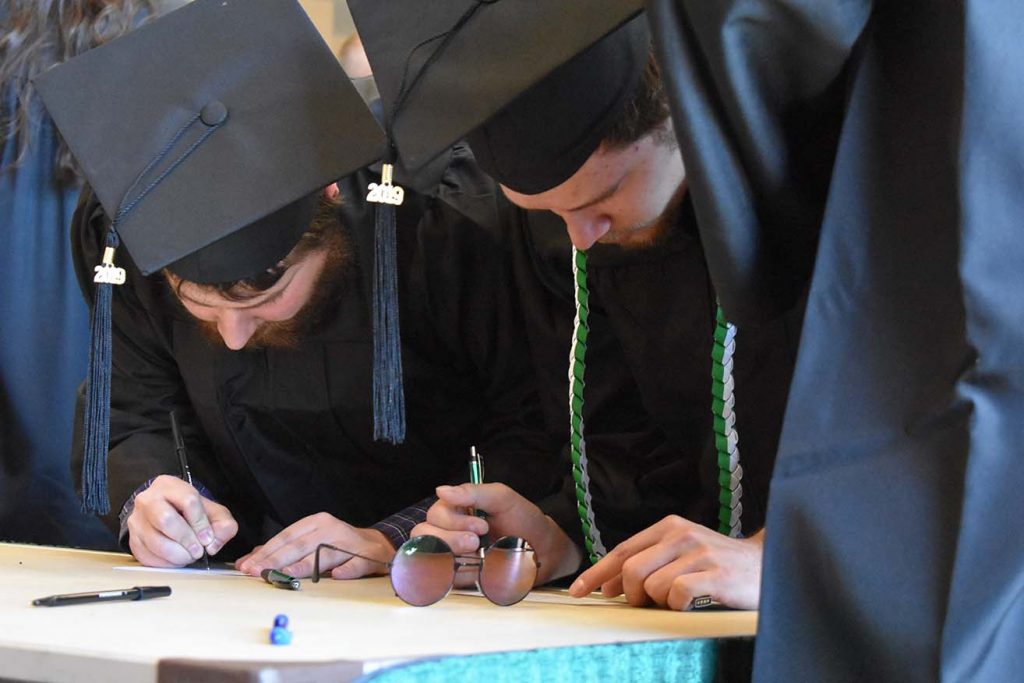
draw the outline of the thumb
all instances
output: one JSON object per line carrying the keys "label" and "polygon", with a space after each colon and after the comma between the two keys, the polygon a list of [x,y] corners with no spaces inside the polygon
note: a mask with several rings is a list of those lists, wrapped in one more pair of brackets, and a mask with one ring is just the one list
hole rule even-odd
{"label": "thumb", "polygon": [[227,507],[203,498],[203,504],[214,538],[213,545],[208,547],[208,552],[215,552],[237,534],[238,524]]}

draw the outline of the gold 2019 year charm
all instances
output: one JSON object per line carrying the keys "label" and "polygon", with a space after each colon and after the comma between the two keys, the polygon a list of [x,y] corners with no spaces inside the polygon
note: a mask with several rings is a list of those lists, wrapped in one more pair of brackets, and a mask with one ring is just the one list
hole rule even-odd
{"label": "gold 2019 year charm", "polygon": [[126,274],[124,269],[114,265],[113,258],[115,250],[113,247],[106,247],[104,252],[102,264],[95,267],[94,283],[118,285],[124,284],[126,280]]}
{"label": "gold 2019 year charm", "polygon": [[380,184],[371,182],[368,186],[368,193],[366,199],[370,202],[386,204],[397,206],[402,204],[404,200],[404,188],[392,184],[393,174],[393,165],[384,163],[382,167],[381,180]]}

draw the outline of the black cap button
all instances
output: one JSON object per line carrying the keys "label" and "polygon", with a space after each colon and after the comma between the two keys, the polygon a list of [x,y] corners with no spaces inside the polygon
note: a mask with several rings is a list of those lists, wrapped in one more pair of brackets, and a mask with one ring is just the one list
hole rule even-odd
{"label": "black cap button", "polygon": [[205,106],[201,112],[201,120],[208,126],[215,126],[221,124],[226,120],[228,112],[226,107],[220,101],[213,101]]}

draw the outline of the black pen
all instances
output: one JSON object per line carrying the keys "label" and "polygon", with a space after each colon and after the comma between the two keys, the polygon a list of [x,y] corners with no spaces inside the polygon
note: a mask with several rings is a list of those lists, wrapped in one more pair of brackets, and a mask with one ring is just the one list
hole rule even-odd
{"label": "black pen", "polygon": [[172,592],[171,586],[138,586],[132,588],[106,591],[53,595],[33,600],[32,605],[49,607],[112,601],[135,601],[170,596]]}
{"label": "black pen", "polygon": [[[190,486],[194,486],[187,458],[185,445],[183,437],[181,433],[175,411],[170,411],[170,419],[176,454],[178,456],[182,477]],[[210,570],[210,563],[208,554],[204,545],[203,548],[203,558],[206,570]]]}

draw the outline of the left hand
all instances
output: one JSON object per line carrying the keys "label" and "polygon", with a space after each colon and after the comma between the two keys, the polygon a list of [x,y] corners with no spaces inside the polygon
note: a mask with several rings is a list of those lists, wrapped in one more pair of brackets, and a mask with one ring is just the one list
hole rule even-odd
{"label": "left hand", "polygon": [[610,597],[624,593],[630,605],[643,606],[650,603],[676,610],[686,609],[694,597],[707,595],[727,606],[740,609],[758,609],[764,536],[764,529],[745,539],[734,539],[673,514],[624,541],[578,577],[568,592],[575,597],[582,597],[601,587],[603,595]]}
{"label": "left hand", "polygon": [[372,558],[379,559],[381,563],[372,562],[333,551],[322,551],[320,570],[330,569],[332,579],[352,579],[369,575],[386,573],[387,568],[384,563],[394,558],[395,549],[383,533],[374,529],[354,527],[324,511],[304,518],[286,528],[267,541],[236,561],[235,565],[238,570],[254,576],[260,576],[261,571],[268,568],[277,569],[297,578],[311,577],[313,572],[314,554],[319,544],[325,543]]}

